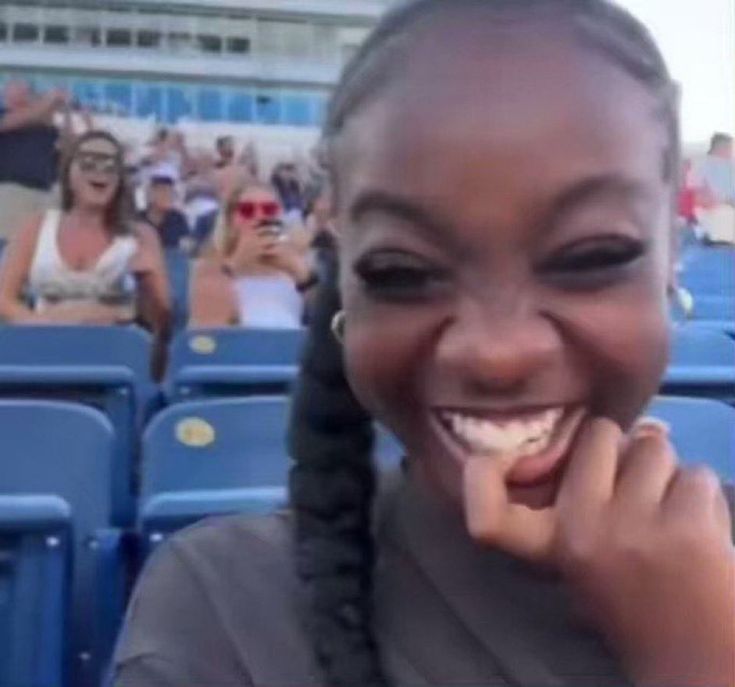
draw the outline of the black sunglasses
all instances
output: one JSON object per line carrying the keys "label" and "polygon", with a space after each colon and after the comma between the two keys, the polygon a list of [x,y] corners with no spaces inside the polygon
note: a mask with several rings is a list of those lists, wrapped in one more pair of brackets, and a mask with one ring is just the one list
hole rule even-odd
{"label": "black sunglasses", "polygon": [[75,155],[74,160],[82,172],[87,173],[96,173],[108,176],[115,176],[121,174],[121,167],[117,156],[103,153],[80,152]]}

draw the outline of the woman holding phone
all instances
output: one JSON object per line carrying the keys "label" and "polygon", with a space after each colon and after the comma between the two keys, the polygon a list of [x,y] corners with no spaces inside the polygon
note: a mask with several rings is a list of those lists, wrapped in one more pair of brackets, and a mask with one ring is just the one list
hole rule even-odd
{"label": "woman holding phone", "polygon": [[247,183],[234,190],[226,204],[220,227],[216,230],[211,249],[195,266],[192,283],[190,328],[234,326],[270,329],[297,328],[302,325],[304,314],[304,296],[317,283],[306,252],[285,232],[282,220],[282,209],[275,192],[270,186],[257,183]]}

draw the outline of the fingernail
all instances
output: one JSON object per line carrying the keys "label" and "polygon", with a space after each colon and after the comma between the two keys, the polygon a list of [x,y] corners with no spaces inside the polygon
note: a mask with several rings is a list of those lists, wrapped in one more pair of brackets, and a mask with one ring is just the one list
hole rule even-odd
{"label": "fingernail", "polygon": [[649,431],[662,433],[666,436],[670,435],[671,428],[668,423],[658,418],[647,416],[639,419],[634,425],[633,430],[636,434]]}

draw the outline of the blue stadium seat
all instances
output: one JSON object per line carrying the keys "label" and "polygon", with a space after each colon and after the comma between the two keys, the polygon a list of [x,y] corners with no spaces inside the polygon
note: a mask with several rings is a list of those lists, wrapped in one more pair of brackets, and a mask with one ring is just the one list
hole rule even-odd
{"label": "blue stadium seat", "polygon": [[70,540],[71,530],[71,512],[67,502],[55,496],[0,496],[0,630],[0,685],[8,687],[60,687],[67,683],[64,655],[65,643],[65,628],[68,622],[72,548]]}
{"label": "blue stadium seat", "polygon": [[735,295],[735,249],[726,247],[697,247],[690,250],[683,256],[682,271],[680,278],[681,284],[692,292],[694,296],[714,296],[719,297]]}
{"label": "blue stadium seat", "polygon": [[705,320],[731,320],[735,321],[735,297],[731,296],[711,296],[697,295],[694,299],[694,305],[693,310],[690,315],[690,319],[694,321]]}
{"label": "blue stadium seat", "polygon": [[726,404],[708,399],[673,397],[658,397],[652,403],[647,412],[651,415],[667,422],[671,428],[671,438],[680,458],[684,464],[707,464],[717,472],[724,481],[731,483],[735,480],[735,408]]}
{"label": "blue stadium seat", "polygon": [[186,327],[189,316],[189,282],[190,260],[188,256],[180,250],[168,249],[165,253],[165,260],[172,297],[174,329],[177,331],[182,330]]}
{"label": "blue stadium seat", "polygon": [[[289,399],[282,397],[250,397],[252,398],[207,400],[179,403],[164,410],[151,422],[144,436],[140,522],[146,549],[158,543],[170,532],[208,515],[238,512],[258,514],[271,511],[287,503],[285,487],[290,463],[286,445]],[[403,451],[385,431],[379,431],[376,446],[381,466],[392,466],[399,463]]]}
{"label": "blue stadium seat", "polygon": [[111,494],[104,486],[110,484],[114,446],[114,431],[108,419],[97,410],[74,403],[0,400],[0,497],[31,496],[61,499],[71,515],[73,554],[72,614],[67,665],[74,687],[96,687],[112,647],[117,626],[124,610],[125,570],[121,557],[120,532],[108,528],[111,509]]}
{"label": "blue stadium seat", "polygon": [[111,420],[116,430],[116,453],[113,476],[109,483],[113,496],[112,522],[116,525],[133,524],[135,508],[133,480],[134,458],[136,454],[138,430],[142,425],[144,410],[157,392],[150,378],[151,341],[149,335],[136,327],[94,327],[0,326],[0,398],[39,398],[77,401],[103,410]]}
{"label": "blue stadium seat", "polygon": [[666,395],[692,396],[717,399],[730,403],[735,402],[735,342],[722,332],[692,323],[687,325],[677,327],[673,330],[671,360],[662,385],[662,393]]}
{"label": "blue stadium seat", "polygon": [[305,335],[303,330],[265,330],[229,328],[188,331],[178,335],[172,345],[166,389],[169,400],[173,402],[195,398],[287,393],[298,372],[298,366]]}

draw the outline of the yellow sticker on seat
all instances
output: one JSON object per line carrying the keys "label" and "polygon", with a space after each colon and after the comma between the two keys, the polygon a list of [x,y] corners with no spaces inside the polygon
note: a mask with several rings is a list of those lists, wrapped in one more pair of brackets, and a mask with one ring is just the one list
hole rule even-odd
{"label": "yellow sticker on seat", "polygon": [[186,446],[194,448],[203,448],[209,446],[215,442],[216,434],[214,427],[204,419],[195,417],[182,419],[176,426],[175,432],[177,440]]}
{"label": "yellow sticker on seat", "polygon": [[199,354],[206,355],[211,355],[216,351],[217,345],[216,339],[214,337],[206,335],[198,335],[191,338],[189,344],[192,351]]}

